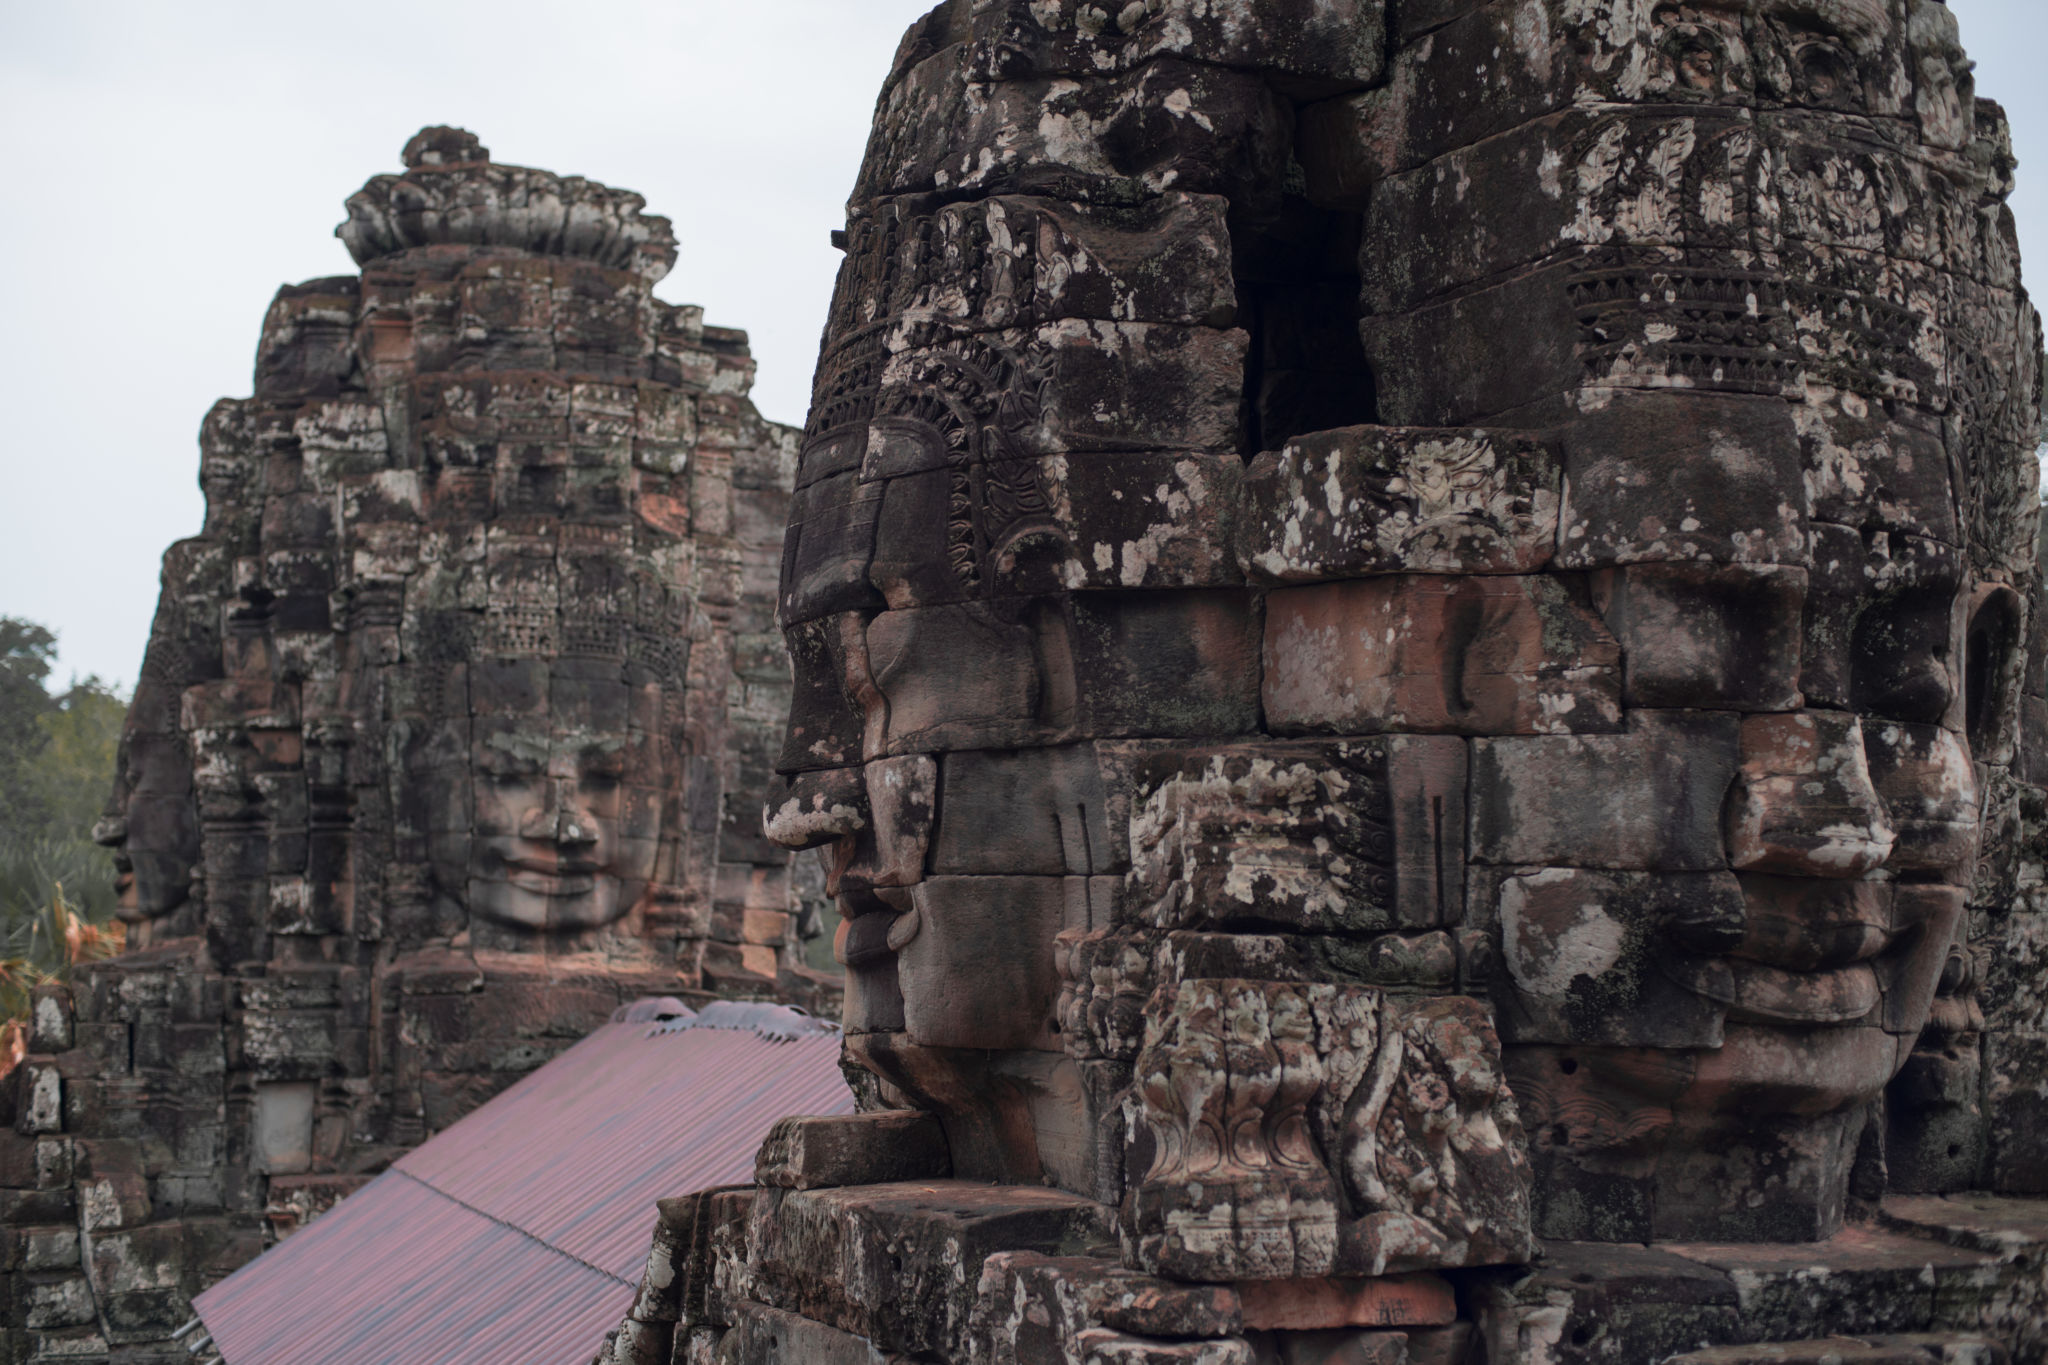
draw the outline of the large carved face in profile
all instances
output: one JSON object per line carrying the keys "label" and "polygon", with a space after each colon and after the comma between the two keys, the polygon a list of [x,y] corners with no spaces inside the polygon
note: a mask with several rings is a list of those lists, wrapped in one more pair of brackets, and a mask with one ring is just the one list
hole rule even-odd
{"label": "large carved face in profile", "polygon": [[200,846],[189,753],[175,730],[132,728],[120,744],[115,790],[106,815],[94,830],[96,841],[115,849],[117,914],[129,924],[145,923],[167,917],[188,901]]}
{"label": "large carved face in profile", "polygon": [[[133,927],[168,921],[191,902],[202,853],[192,748],[181,724],[181,693],[191,679],[190,652],[179,637],[185,617],[174,608],[161,612],[122,730],[112,791],[92,837],[114,851],[116,914]],[[167,561],[167,579],[184,566],[177,550]],[[183,923],[167,932],[190,932],[191,924]]]}
{"label": "large carved face in profile", "polygon": [[[1472,7],[1380,47],[1377,6],[1314,7],[1357,43],[1297,44],[1260,25],[1166,23],[1172,4],[1087,22],[1070,6],[942,6],[906,40],[857,195],[785,552],[783,609],[799,672],[777,837],[834,846],[855,1050],[917,1094],[917,1048],[1117,1061],[1177,975],[1378,982],[1491,997],[1535,1155],[1542,1231],[1591,1238],[1820,1236],[1836,1223],[1867,1108],[1903,1064],[1957,955],[1988,806],[2009,800],[2031,549],[2037,328],[2017,287],[1998,120],[1974,105],[1947,12],[1921,0],[1645,5],[1597,23],[1565,0]],[[1000,1090],[1050,1094],[1049,1063],[1015,1062],[1000,1082],[927,1078],[921,1098],[945,1111]],[[1047,940],[1106,927],[1120,946],[1053,958]],[[1053,1126],[1028,1100],[1042,1154]]]}

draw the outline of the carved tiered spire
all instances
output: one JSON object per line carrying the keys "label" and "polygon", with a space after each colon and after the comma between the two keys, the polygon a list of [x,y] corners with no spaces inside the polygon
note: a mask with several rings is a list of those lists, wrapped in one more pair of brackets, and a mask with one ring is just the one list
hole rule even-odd
{"label": "carved tiered spire", "polygon": [[669,218],[644,213],[645,199],[637,193],[538,169],[493,163],[478,137],[464,129],[439,126],[421,130],[403,148],[404,175],[377,175],[347,201],[348,220],[335,230],[360,266],[418,248],[448,245],[496,247],[585,259],[638,274],[651,283],[665,277],[676,261],[677,247]]}

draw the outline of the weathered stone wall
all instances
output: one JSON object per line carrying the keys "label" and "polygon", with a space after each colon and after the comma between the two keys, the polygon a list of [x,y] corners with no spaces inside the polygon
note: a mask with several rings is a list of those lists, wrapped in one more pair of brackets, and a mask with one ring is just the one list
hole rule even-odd
{"label": "weathered stone wall", "polygon": [[676,257],[670,227],[627,191],[494,162],[469,133],[430,128],[405,148],[406,171],[365,185],[339,231],[363,272],[281,289],[264,323],[253,398],[218,403],[200,433],[205,529],[172,549],[103,838],[119,850],[131,951],[38,998],[31,1055],[18,1071],[4,1166],[6,1360],[165,1360],[194,1294],[642,994],[771,996],[834,1008],[831,982],[802,967],[790,856],[761,838],[757,813],[789,703],[788,663],[774,620],[774,574],[793,471],[794,433],[763,420],[746,397],[754,371],[744,335],[650,294]]}

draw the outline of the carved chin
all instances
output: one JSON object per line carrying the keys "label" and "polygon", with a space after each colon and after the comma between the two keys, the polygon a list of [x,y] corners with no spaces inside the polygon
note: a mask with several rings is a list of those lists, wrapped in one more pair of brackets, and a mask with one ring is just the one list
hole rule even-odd
{"label": "carved chin", "polygon": [[1677,1109],[1725,1115],[1819,1117],[1874,1098],[1897,1072],[1904,1056],[1900,1038],[1880,1028],[1864,1026],[1810,1028],[1730,1023],[1721,1048],[1700,1053],[1693,1083],[1679,1098]]}
{"label": "carved chin", "polygon": [[116,914],[122,921],[132,924],[143,923],[169,915],[190,899],[190,869],[153,873],[143,870],[121,876],[116,883],[117,902]]}

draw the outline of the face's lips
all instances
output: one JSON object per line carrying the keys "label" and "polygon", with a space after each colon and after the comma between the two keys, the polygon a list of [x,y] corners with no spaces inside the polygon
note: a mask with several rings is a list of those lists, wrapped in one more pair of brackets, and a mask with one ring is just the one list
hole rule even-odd
{"label": "face's lips", "polygon": [[1712,958],[1676,955],[1662,966],[1664,975],[1708,1002],[1723,1008],[1729,1021],[1804,1027],[1820,1027],[1855,1024],[1869,1019],[1882,1000],[1876,971],[1869,962],[1821,971],[1793,972],[1736,958]]}
{"label": "face's lips", "polygon": [[496,850],[507,883],[523,891],[549,897],[573,897],[587,895],[594,889],[604,866],[584,850],[564,851],[543,844],[523,843],[512,850]]}
{"label": "face's lips", "polygon": [[1741,942],[1730,951],[1733,957],[1788,972],[1801,973],[1841,967],[1873,958],[1885,950],[1893,938],[1895,888],[1891,883],[1866,880],[1835,880],[1741,874],[1745,920]]}
{"label": "face's lips", "polygon": [[1867,1019],[1880,1002],[1881,994],[1875,970],[1866,962],[1825,971],[1791,972],[1738,959],[1730,962],[1733,987],[1728,1013],[1730,1021],[1803,1026],[1844,1025]]}
{"label": "face's lips", "polygon": [[554,876],[577,877],[593,875],[602,870],[601,864],[586,858],[566,858],[529,855],[524,854],[518,857],[505,860],[508,870]]}
{"label": "face's lips", "polygon": [[1916,1032],[1932,1002],[1934,984],[1961,909],[1961,889],[1940,883],[1778,877],[1742,874],[1746,919],[1742,942],[1726,954],[1672,952],[1662,965],[1666,976],[1724,1011],[1729,1026],[1804,1029],[1881,1024],[1885,1030]]}
{"label": "face's lips", "polygon": [[514,867],[510,871],[509,884],[522,890],[553,897],[588,895],[595,887],[598,880],[594,874],[559,874]]}

